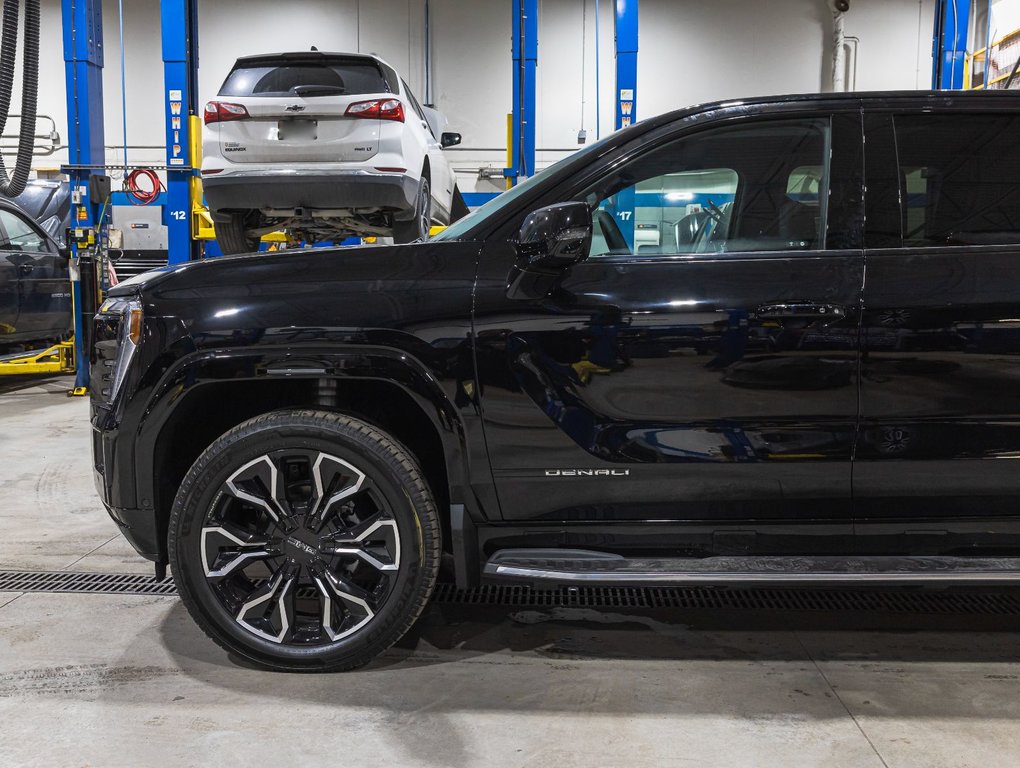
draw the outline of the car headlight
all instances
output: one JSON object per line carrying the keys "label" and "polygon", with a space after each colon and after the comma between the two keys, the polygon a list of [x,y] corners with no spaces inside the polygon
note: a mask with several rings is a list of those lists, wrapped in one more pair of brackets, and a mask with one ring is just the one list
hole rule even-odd
{"label": "car headlight", "polygon": [[95,321],[95,366],[101,380],[92,384],[96,388],[104,401],[113,402],[122,386],[136,351],[141,341],[143,313],[140,301],[133,298],[109,298],[100,308]]}

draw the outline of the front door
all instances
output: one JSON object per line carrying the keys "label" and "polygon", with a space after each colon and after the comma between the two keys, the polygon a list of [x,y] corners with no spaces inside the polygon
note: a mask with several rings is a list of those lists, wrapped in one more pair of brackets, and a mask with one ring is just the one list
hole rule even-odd
{"label": "front door", "polygon": [[977,94],[954,110],[936,113],[893,108],[867,115],[867,271],[863,328],[862,429],[854,476],[860,547],[869,552],[919,554],[1014,553],[1020,548],[1020,473],[1015,462],[1020,456],[1020,144],[1020,111],[1004,112],[999,99],[991,112],[976,111],[988,103]]}
{"label": "front door", "polygon": [[502,293],[511,257],[483,259],[475,320],[486,439],[504,518],[534,524],[645,522],[643,539],[627,542],[610,532],[572,540],[578,546],[707,554],[846,552],[851,540],[851,459],[857,421],[858,323],[863,280],[860,115],[854,112],[740,121],[706,128],[648,146],[560,198],[586,200],[594,209],[595,235],[588,260],[576,266],[549,300],[509,301]]}

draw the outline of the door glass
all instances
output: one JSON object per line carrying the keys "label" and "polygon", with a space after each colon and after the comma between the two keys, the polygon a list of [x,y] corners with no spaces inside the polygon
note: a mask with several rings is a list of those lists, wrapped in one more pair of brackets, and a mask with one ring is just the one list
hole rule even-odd
{"label": "door glass", "polygon": [[584,198],[595,208],[592,256],[715,253],[806,250],[823,248],[828,184],[827,163],[830,130],[828,119],[776,121],[712,130],[681,139],[640,157],[584,192]]}
{"label": "door glass", "polygon": [[903,244],[907,246],[1020,243],[1020,143],[1015,139],[1020,128],[1020,118],[1000,115],[923,115],[895,115],[895,126],[899,164],[900,186],[905,192],[901,197],[901,213],[903,225]]}
{"label": "door glass", "polygon": [[29,223],[13,212],[0,209],[0,225],[2,229],[0,233],[0,250],[28,253],[48,253],[50,249],[45,238],[34,229]]}
{"label": "door glass", "polygon": [[405,93],[407,96],[415,112],[421,120],[425,123],[426,129],[433,138],[435,138],[431,125],[427,119],[424,112],[410,88],[405,81],[402,81]]}

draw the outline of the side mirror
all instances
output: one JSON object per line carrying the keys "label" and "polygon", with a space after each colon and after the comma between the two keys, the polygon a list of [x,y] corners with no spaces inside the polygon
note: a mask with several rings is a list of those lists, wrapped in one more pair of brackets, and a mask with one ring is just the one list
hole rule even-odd
{"label": "side mirror", "polygon": [[459,145],[462,140],[461,134],[452,132],[442,132],[440,142],[443,148]]}
{"label": "side mirror", "polygon": [[569,272],[571,267],[585,260],[590,250],[593,229],[591,212],[584,202],[566,202],[548,206],[530,213],[522,224],[516,239],[517,262],[508,276],[507,297],[513,299],[539,299],[549,295]]}

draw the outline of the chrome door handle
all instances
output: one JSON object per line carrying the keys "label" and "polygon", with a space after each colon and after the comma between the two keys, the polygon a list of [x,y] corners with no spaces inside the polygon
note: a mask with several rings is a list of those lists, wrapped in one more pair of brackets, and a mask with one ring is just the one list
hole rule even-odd
{"label": "chrome door handle", "polygon": [[27,274],[31,273],[34,269],[35,264],[26,263],[19,265],[18,269],[21,274]]}
{"label": "chrome door handle", "polygon": [[755,314],[759,319],[808,319],[823,318],[840,319],[846,316],[846,306],[829,303],[805,302],[792,301],[794,302],[785,302],[769,303],[761,305],[756,309]]}

